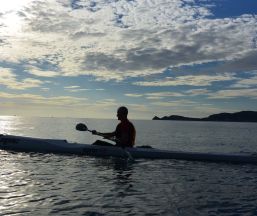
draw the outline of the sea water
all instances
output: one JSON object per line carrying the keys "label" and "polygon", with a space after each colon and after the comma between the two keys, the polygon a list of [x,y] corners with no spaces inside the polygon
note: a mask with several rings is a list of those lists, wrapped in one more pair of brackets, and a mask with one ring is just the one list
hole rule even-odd
{"label": "sea water", "polygon": [[[131,162],[124,159],[102,158],[45,154],[12,153],[0,150],[0,215],[85,215],[89,216],[116,215],[205,215],[257,215],[257,165],[197,162],[178,160],[138,160]],[[184,151],[242,153],[257,153],[257,123],[201,122],[132,120],[137,130],[137,145],[150,145],[157,148]],[[89,129],[94,129],[104,132],[114,131],[118,121],[112,120],[57,118],[34,118],[1,116],[0,121],[0,133],[44,138],[65,139],[69,141],[89,144],[100,138],[87,132],[80,132],[75,130],[75,125],[79,122],[85,123]]]}

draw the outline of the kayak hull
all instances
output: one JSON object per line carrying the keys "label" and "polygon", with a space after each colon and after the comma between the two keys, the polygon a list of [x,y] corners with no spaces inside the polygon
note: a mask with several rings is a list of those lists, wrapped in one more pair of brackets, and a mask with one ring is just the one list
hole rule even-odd
{"label": "kayak hull", "polygon": [[113,146],[100,146],[88,144],[70,143],[65,140],[49,139],[36,138],[19,136],[7,135],[0,135],[0,149],[5,150],[19,152],[30,152],[43,153],[66,154],[71,154],[92,156],[101,157],[117,157],[126,158],[131,157],[134,159],[144,158],[145,159],[168,159],[187,160],[196,161],[217,162],[240,163],[246,163],[257,164],[257,156],[249,154],[234,154],[212,153],[186,152],[177,151],[163,150],[152,148],[125,148],[125,149]]}

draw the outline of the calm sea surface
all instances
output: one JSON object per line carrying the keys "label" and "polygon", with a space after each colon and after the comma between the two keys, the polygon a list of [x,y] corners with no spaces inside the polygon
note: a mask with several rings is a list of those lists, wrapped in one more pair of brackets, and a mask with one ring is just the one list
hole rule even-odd
{"label": "calm sea surface", "polygon": [[[133,163],[120,159],[71,156],[17,153],[15,154],[0,150],[0,215],[84,215],[88,216],[117,215],[180,215],[184,216],[189,215],[199,216],[204,215],[257,215],[257,165],[237,165],[222,163],[211,163],[169,160],[137,160]],[[257,153],[257,123],[184,122],[176,121],[147,121],[135,120],[133,122],[137,130],[137,145],[150,145],[157,148],[174,150],[208,152],[245,153]],[[0,117],[0,133],[47,138],[67,139],[72,142],[91,143],[99,138],[87,132],[79,132],[74,129],[77,122],[86,123],[89,129],[95,129],[105,132],[113,131],[118,121],[112,120],[79,119],[65,118],[40,118]]]}

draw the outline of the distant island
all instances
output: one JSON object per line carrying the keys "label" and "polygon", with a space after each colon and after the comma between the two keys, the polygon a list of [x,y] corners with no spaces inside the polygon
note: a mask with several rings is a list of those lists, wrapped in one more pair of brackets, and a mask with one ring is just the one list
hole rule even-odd
{"label": "distant island", "polygon": [[151,120],[167,120],[186,121],[214,121],[233,122],[257,122],[257,112],[255,111],[240,111],[242,112],[228,113],[224,113],[214,114],[207,117],[202,118],[198,118],[186,117],[177,115],[165,116],[161,118],[160,118],[156,116]]}

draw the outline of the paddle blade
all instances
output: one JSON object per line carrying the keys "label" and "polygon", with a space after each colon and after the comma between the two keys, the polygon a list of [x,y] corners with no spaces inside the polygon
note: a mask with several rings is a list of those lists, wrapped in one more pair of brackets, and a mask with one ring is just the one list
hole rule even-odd
{"label": "paddle blade", "polygon": [[88,131],[88,129],[86,125],[82,123],[78,123],[76,126],[76,130],[81,131]]}

